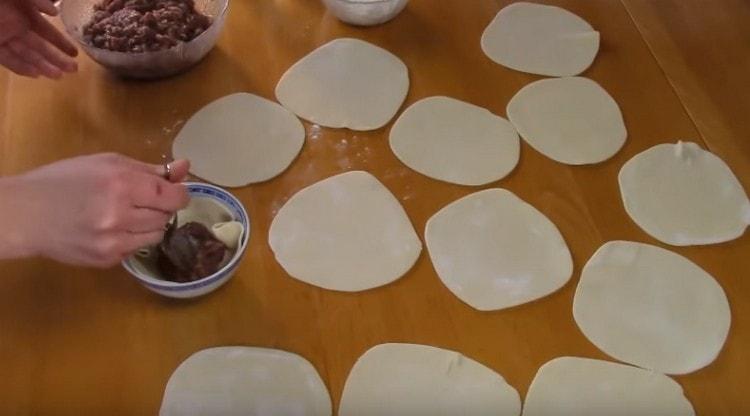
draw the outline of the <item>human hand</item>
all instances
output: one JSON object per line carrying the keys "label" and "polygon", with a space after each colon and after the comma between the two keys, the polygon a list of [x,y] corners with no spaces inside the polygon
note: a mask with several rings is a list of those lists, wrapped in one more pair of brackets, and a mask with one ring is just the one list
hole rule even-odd
{"label": "human hand", "polygon": [[48,165],[19,176],[1,179],[11,189],[3,188],[4,196],[0,196],[0,223],[7,232],[5,236],[0,236],[0,258],[3,257],[3,239],[15,239],[5,243],[24,249],[16,254],[6,254],[5,257],[41,255],[68,264],[99,267],[113,266],[140,248],[159,243],[163,237],[165,226],[176,211],[186,206],[189,200],[185,187],[177,183],[186,177],[190,163],[184,160],[173,162],[170,166],[172,182],[164,179],[164,166],[147,164],[116,154],[98,154],[68,159]]}
{"label": "human hand", "polygon": [[44,17],[42,13],[52,16],[58,15],[58,11],[50,0],[0,0],[0,64],[6,67],[17,74],[35,78],[42,76],[54,79],[60,78],[65,72],[73,72],[77,71],[77,65],[73,59],[77,54],[77,48]]}

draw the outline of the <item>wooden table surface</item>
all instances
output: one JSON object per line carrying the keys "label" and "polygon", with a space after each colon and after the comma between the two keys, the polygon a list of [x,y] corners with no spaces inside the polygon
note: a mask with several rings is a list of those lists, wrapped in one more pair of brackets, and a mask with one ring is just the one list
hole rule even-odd
{"label": "wooden table surface", "polygon": [[[0,262],[0,414],[157,414],[166,380],[181,361],[202,348],[227,345],[261,346],[288,350],[308,358],[320,372],[337,406],[347,374],[356,359],[371,346],[386,342],[423,343],[460,351],[498,371],[524,396],[538,367],[554,357],[569,355],[608,359],[581,334],[572,317],[572,297],[582,266],[600,245],[616,238],[660,244],[640,230],[625,213],[615,179],[624,161],[653,145],[679,139],[696,141],[723,157],[750,191],[750,85],[745,81],[750,70],[750,5],[744,0],[703,1],[665,0],[561,0],[552,2],[579,14],[602,33],[602,46],[594,65],[583,74],[604,86],[620,105],[630,134],[624,148],[611,160],[594,166],[572,167],[556,163],[523,144],[520,164],[510,176],[491,186],[508,188],[541,210],[559,227],[573,254],[576,269],[570,282],[555,294],[519,307],[484,314],[461,303],[439,281],[425,251],[409,274],[389,286],[353,294],[325,291],[291,279],[275,261],[267,243],[268,226],[276,211],[299,189],[331,175],[353,169],[366,169],[378,177],[402,202],[421,237],[428,218],[444,205],[477,189],[436,182],[405,168],[387,148],[388,127],[368,133],[323,129],[319,137],[308,136],[304,149],[288,171],[270,182],[234,190],[251,214],[253,228],[249,250],[237,275],[219,291],[195,301],[171,301],[144,290],[121,268],[103,271],[68,267],[43,260]],[[325,12],[317,0],[235,0],[218,48],[188,74],[158,82],[127,82],[115,78],[83,56],[79,73],[57,82],[24,79],[0,74],[0,175],[10,175],[59,159],[85,153],[115,151],[159,164],[181,124],[203,105],[228,93],[247,91],[272,99],[276,81],[292,63],[328,40],[344,36],[358,37],[391,50],[408,65],[412,82],[406,105],[431,95],[448,95],[480,105],[504,117],[507,102],[519,88],[540,77],[514,72],[493,63],[480,52],[479,39],[484,27],[507,1],[414,0],[394,22],[371,29],[347,27]],[[730,301],[734,321],[725,348],[714,364],[691,375],[676,377],[700,415],[749,415],[750,337],[750,234],[737,240],[714,246],[670,249],[696,262],[720,281]]]}

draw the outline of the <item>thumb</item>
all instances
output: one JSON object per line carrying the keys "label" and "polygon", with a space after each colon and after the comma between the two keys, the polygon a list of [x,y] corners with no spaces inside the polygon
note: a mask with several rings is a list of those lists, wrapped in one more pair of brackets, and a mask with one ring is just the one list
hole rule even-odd
{"label": "thumb", "polygon": [[184,181],[187,176],[189,172],[190,166],[189,160],[183,159],[179,159],[181,160],[176,160],[170,163],[171,174],[169,178],[171,182],[178,183]]}
{"label": "thumb", "polygon": [[58,13],[58,11],[54,4],[53,0],[29,0],[30,5],[32,8],[50,16],[56,16]]}

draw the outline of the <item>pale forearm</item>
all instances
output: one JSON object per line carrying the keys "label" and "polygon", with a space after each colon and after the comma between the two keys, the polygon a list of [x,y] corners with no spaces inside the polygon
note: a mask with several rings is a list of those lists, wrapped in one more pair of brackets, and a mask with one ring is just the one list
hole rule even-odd
{"label": "pale forearm", "polygon": [[35,224],[32,217],[33,213],[28,209],[31,202],[25,192],[22,183],[24,179],[20,176],[0,178],[0,230],[0,259],[19,258],[29,257],[36,254],[31,242],[30,236],[34,231]]}

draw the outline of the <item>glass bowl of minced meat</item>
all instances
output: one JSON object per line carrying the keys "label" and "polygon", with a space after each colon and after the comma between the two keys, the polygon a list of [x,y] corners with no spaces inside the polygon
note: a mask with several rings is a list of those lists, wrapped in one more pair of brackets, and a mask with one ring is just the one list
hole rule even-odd
{"label": "glass bowl of minced meat", "polygon": [[166,77],[186,71],[203,59],[214,46],[223,27],[228,9],[228,0],[63,0],[60,7],[62,20],[66,30],[92,59],[117,74],[127,78],[150,79]]}

